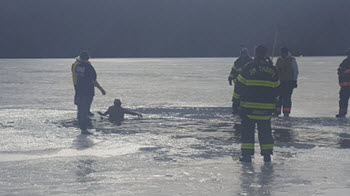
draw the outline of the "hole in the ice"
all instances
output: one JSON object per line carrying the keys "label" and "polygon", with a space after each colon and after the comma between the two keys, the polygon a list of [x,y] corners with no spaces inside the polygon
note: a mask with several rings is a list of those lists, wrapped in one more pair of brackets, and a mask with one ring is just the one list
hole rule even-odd
{"label": "hole in the ice", "polygon": [[291,129],[281,128],[274,128],[273,131],[273,135],[275,139],[276,142],[292,142],[294,138],[293,137],[292,131]]}
{"label": "hole in the ice", "polygon": [[346,133],[342,133],[338,135],[340,136],[339,142],[340,148],[350,148],[350,134]]}
{"label": "hole in the ice", "polygon": [[158,150],[163,148],[161,147],[144,147],[139,149],[140,151],[151,152],[157,151]]}

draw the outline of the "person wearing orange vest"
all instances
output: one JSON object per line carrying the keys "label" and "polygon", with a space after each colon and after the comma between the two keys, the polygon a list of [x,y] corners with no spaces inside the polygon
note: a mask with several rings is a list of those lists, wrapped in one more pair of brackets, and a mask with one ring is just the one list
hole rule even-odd
{"label": "person wearing orange vest", "polygon": [[276,65],[275,65],[278,72],[279,78],[281,83],[280,88],[280,92],[278,101],[276,107],[276,111],[274,116],[279,116],[283,110],[284,117],[289,117],[291,111],[292,101],[291,99],[294,87],[295,88],[297,88],[297,81],[299,72],[298,69],[298,65],[295,58],[290,55],[288,48],[284,47],[280,49],[281,55],[277,60]]}
{"label": "person wearing orange vest", "polygon": [[341,88],[339,94],[340,99],[339,102],[339,114],[336,115],[337,118],[345,118],[346,114],[347,114],[349,97],[350,97],[350,47],[345,53],[347,56],[347,58],[343,60],[338,69],[338,74],[339,84]]}

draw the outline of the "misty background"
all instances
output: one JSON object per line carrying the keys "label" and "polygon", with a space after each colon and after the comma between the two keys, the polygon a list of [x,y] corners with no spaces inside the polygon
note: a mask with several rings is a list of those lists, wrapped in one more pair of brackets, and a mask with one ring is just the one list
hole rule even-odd
{"label": "misty background", "polygon": [[350,0],[345,0],[0,0],[0,58],[29,58],[73,57],[77,55],[81,49],[89,50],[92,57],[222,57],[237,56],[241,43],[249,48],[251,53],[254,46],[261,43],[266,44],[271,50],[275,33],[279,31],[277,47],[285,46],[289,47],[294,55],[343,55],[343,51],[350,46]]}

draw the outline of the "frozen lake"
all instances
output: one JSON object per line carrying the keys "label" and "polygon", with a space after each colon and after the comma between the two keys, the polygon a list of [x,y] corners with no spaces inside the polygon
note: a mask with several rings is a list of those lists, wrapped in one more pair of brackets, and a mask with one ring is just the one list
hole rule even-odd
{"label": "frozen lake", "polygon": [[91,59],[98,74],[98,80],[108,93],[103,97],[97,90],[92,108],[93,112],[106,110],[112,103],[115,98],[121,98],[123,106],[145,114],[143,119],[129,117],[122,126],[116,127],[94,116],[94,127],[92,136],[82,136],[75,126],[76,109],[73,103],[73,90],[70,68],[75,59],[0,59],[0,195],[249,195],[287,195],[350,195],[350,120],[338,120],[333,117],[338,111],[338,88],[336,70],[343,57],[305,57],[297,59],[300,71],[299,86],[294,92],[291,118],[287,120],[281,118],[273,119],[273,133],[276,143],[272,164],[264,164],[258,153],[260,148],[256,144],[256,154],[252,164],[242,164],[237,161],[240,154],[239,132],[234,129],[234,124],[238,122],[230,113],[233,87],[228,85],[227,78],[234,59],[229,58],[117,59]]}

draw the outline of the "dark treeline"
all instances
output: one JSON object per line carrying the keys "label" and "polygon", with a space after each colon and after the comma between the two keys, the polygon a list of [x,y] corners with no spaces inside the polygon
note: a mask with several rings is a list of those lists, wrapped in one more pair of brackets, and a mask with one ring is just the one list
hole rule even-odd
{"label": "dark treeline", "polygon": [[288,46],[294,54],[313,55],[341,55],[350,44],[350,0],[345,0],[0,0],[0,57],[12,58],[21,57],[71,57],[78,54],[81,49],[88,49],[93,57],[222,57],[238,55],[239,45],[243,44],[252,50],[253,46],[260,43],[267,44],[271,49],[276,29],[279,29],[278,46]]}

